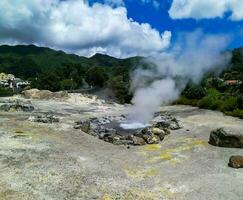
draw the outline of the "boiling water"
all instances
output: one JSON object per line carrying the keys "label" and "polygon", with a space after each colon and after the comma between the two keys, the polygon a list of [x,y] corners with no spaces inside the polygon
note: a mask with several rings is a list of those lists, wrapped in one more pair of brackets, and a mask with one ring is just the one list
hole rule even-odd
{"label": "boiling water", "polygon": [[149,124],[145,124],[138,122],[135,122],[131,123],[122,123],[121,122],[120,127],[126,130],[139,129],[141,129],[145,128],[149,126]]}

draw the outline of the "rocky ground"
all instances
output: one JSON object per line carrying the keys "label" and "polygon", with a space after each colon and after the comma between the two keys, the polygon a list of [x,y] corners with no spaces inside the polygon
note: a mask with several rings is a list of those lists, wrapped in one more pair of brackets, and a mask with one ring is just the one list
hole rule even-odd
{"label": "rocky ground", "polygon": [[[226,116],[219,112],[210,111],[186,106],[172,106],[162,107],[160,111],[168,111],[182,122],[184,128],[177,130],[173,130],[158,144],[138,146],[113,145],[90,135],[84,133],[79,129],[74,129],[75,121],[83,120],[95,117],[126,114],[127,106],[105,102],[95,97],[72,94],[70,98],[42,100],[40,99],[30,100],[33,111],[17,109],[4,110],[0,111],[0,199],[7,200],[87,200],[91,199],[112,200],[156,200],[160,199],[197,200],[243,200],[243,169],[235,169],[228,166],[229,158],[233,155],[243,155],[243,149],[237,148],[226,148],[214,146],[208,144],[210,132],[214,129],[223,127],[231,128],[243,134],[243,120]],[[51,123],[45,123],[47,115],[52,119]],[[18,99],[25,101],[30,101],[19,97],[12,97],[11,100]],[[0,102],[5,103],[8,99],[1,98]]]}

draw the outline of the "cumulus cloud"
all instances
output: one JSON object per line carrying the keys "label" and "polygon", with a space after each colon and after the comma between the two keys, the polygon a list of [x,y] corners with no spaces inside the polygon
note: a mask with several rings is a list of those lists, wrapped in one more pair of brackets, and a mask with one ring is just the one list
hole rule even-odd
{"label": "cumulus cloud", "polygon": [[172,5],[169,11],[169,14],[171,18],[175,19],[192,18],[197,19],[201,19],[205,18],[206,19],[219,17],[222,18],[227,13],[231,13],[230,15],[230,19],[235,21],[243,19],[243,5],[242,0],[173,0]]}
{"label": "cumulus cloud", "polygon": [[70,0],[66,1],[54,0],[27,0],[23,1],[15,0],[0,0],[0,43],[17,44],[27,44],[31,43],[63,50],[88,56],[98,52],[104,53],[118,57],[125,57],[137,55],[147,56],[151,54],[163,51],[170,43],[171,33],[167,30],[162,34],[147,23],[139,23],[127,17],[127,11],[125,7],[113,7],[109,5],[97,3],[90,5],[87,1],[81,0]]}

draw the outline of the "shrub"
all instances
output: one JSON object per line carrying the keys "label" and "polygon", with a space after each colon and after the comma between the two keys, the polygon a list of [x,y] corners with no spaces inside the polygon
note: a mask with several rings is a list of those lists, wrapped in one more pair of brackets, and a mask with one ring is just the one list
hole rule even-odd
{"label": "shrub", "polygon": [[216,110],[220,108],[222,104],[222,100],[220,99],[221,95],[218,91],[214,89],[210,89],[209,91],[208,89],[208,94],[198,102],[198,107],[203,108],[209,109]]}
{"label": "shrub", "polygon": [[242,94],[238,96],[237,102],[239,109],[243,109],[243,94]]}
{"label": "shrub", "polygon": [[11,96],[14,94],[13,90],[9,88],[1,88],[0,86],[0,97],[4,97]]}
{"label": "shrub", "polygon": [[230,115],[234,117],[238,117],[242,119],[243,119],[243,110],[239,109],[236,109],[230,112],[226,112],[227,115]]}
{"label": "shrub", "polygon": [[200,99],[206,96],[206,91],[207,93],[206,88],[205,90],[202,86],[196,85],[194,85],[190,87],[184,91],[185,98],[186,96],[189,99]]}
{"label": "shrub", "polygon": [[221,105],[220,109],[222,112],[229,111],[233,111],[233,110],[238,108],[238,101],[237,97],[230,96],[232,97],[228,97],[226,100],[222,101],[222,105]]}
{"label": "shrub", "polygon": [[216,110],[220,108],[222,102],[219,100],[213,98],[209,96],[204,97],[202,100],[201,99],[198,103],[198,107],[201,108]]}
{"label": "shrub", "polygon": [[189,99],[183,96],[181,97],[176,101],[175,100],[174,104],[189,105],[193,106],[197,106],[198,100],[196,99]]}

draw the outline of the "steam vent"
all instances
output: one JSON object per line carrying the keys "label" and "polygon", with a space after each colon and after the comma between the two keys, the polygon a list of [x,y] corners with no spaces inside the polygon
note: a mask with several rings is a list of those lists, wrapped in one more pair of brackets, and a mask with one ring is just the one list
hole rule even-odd
{"label": "steam vent", "polygon": [[176,130],[182,128],[181,123],[177,119],[166,112],[160,112],[162,113],[157,113],[153,120],[144,128],[129,129],[125,129],[119,126],[127,121],[126,116],[122,115],[117,117],[118,116],[110,116],[98,118],[92,118],[88,120],[76,122],[75,129],[80,129],[84,132],[107,142],[111,143],[115,145],[136,145],[157,144],[163,140],[166,135],[170,134],[170,130]]}

